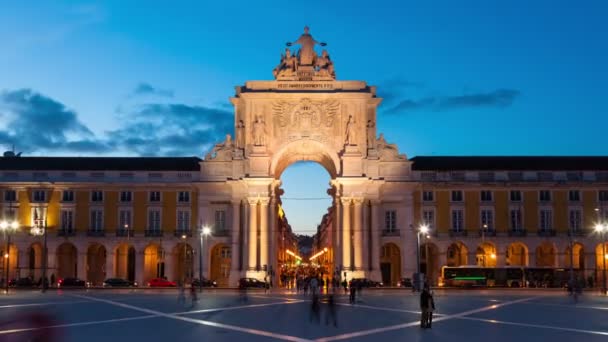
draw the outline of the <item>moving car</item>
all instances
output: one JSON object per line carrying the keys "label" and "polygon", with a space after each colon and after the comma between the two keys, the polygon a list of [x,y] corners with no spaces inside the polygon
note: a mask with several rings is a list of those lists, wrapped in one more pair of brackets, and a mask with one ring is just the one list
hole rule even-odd
{"label": "moving car", "polygon": [[60,287],[85,287],[86,285],[85,281],[77,278],[62,278],[64,279],[59,279],[57,283],[59,288]]}
{"label": "moving car", "polygon": [[239,287],[242,288],[266,288],[267,284],[264,282],[254,278],[241,278],[239,281]]}
{"label": "moving car", "polygon": [[217,287],[217,282],[213,281],[210,280],[203,277],[201,282],[197,279],[193,279],[191,285],[193,287],[201,287],[199,286],[206,287]]}
{"label": "moving car", "polygon": [[365,278],[353,278],[351,282],[351,286],[355,286],[356,288],[360,283],[362,287],[368,288],[373,287],[381,287],[383,283],[378,282]]}
{"label": "moving car", "polygon": [[20,278],[18,279],[13,279],[9,281],[9,286],[11,287],[26,288],[36,287],[39,285],[30,278]]}
{"label": "moving car", "polygon": [[175,287],[177,286],[176,282],[173,282],[166,279],[160,278],[154,278],[149,281],[148,281],[147,285],[150,287]]}
{"label": "moving car", "polygon": [[109,278],[104,281],[103,284],[104,287],[131,287],[138,286],[136,282],[132,282],[125,279],[119,278]]}
{"label": "moving car", "polygon": [[399,287],[412,287],[413,285],[412,280],[409,278],[401,278],[397,285]]}

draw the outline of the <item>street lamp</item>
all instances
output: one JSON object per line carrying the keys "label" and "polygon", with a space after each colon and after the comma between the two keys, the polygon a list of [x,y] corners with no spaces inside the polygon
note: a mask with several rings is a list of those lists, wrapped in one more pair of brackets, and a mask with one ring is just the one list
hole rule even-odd
{"label": "street lamp", "polygon": [[415,282],[417,288],[420,289],[420,273],[421,269],[420,252],[420,234],[424,234],[425,236],[429,232],[429,228],[427,224],[422,224],[418,229],[416,233],[417,241],[417,247],[416,251],[417,261],[417,273],[416,277]]}
{"label": "street lamp", "polygon": [[44,227],[36,226],[31,229],[31,234],[37,236],[44,235],[44,241],[42,255],[43,253],[42,260],[42,287],[41,291],[44,293],[49,285],[46,277],[48,265],[47,264],[48,257],[47,244],[47,223],[45,218],[44,223]]}
{"label": "street lamp", "polygon": [[211,233],[211,229],[207,226],[202,226],[199,233],[200,237],[199,252],[199,291],[202,292],[202,287],[203,287],[202,283],[203,265],[203,250],[204,240],[206,236],[207,236]]}
{"label": "street lamp", "polygon": [[9,290],[10,264],[10,241],[11,233],[17,231],[19,227],[19,223],[15,220],[10,222],[5,220],[0,221],[0,228],[7,237],[6,251],[4,256],[6,263],[5,290],[8,295]]}
{"label": "street lamp", "polygon": [[602,258],[603,262],[603,284],[602,293],[607,294],[607,290],[606,267],[606,261],[607,257],[606,250],[606,240],[605,235],[607,231],[608,233],[608,224],[597,223],[595,227],[595,231],[600,234],[602,243],[602,253],[604,257]]}

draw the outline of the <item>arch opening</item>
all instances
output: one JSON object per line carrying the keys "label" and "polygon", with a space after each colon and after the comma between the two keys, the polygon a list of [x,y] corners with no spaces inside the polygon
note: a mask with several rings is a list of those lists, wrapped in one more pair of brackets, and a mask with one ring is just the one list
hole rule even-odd
{"label": "arch opening", "polygon": [[506,257],[505,261],[505,265],[510,266],[524,266],[524,267],[529,265],[528,248],[524,243],[520,242],[515,242],[510,244],[507,248],[505,257]]}
{"label": "arch opening", "polygon": [[383,284],[392,286],[396,286],[401,278],[401,257],[400,248],[396,244],[392,243],[387,243],[382,246],[381,252],[380,263],[380,267],[382,279]]}
{"label": "arch opening", "polygon": [[211,279],[217,282],[218,286],[227,286],[229,281],[231,260],[231,249],[229,245],[220,243],[213,247],[209,253],[210,261],[210,279]]}
{"label": "arch opening", "polygon": [[426,278],[430,285],[434,286],[438,284],[437,283],[440,273],[439,252],[439,248],[434,243],[430,242],[426,242],[420,246],[421,273],[425,274]]}
{"label": "arch opening", "polygon": [[145,283],[154,278],[166,278],[165,269],[165,254],[164,250],[160,245],[152,243],[147,246],[144,250],[144,275],[143,279]]}
{"label": "arch opening", "polygon": [[[57,279],[61,279],[71,277],[77,277],[78,263],[78,252],[76,247],[72,243],[68,242],[64,242],[57,248],[56,257],[56,261]],[[81,275],[82,277],[87,276],[85,275]]]}
{"label": "arch opening", "polygon": [[446,252],[446,258],[447,258],[446,262],[447,266],[454,267],[468,265],[468,249],[464,243],[460,242],[456,242],[451,244],[448,248]]}
{"label": "arch opening", "polygon": [[552,243],[545,241],[539,245],[536,249],[536,267],[556,267],[556,247]]}
{"label": "arch opening", "polygon": [[194,252],[193,248],[189,244],[181,242],[175,245],[172,252],[173,256],[173,268],[174,270],[173,279],[184,284],[191,281],[193,277],[194,263]]}
{"label": "arch opening", "polygon": [[116,247],[115,253],[114,270],[114,276],[117,278],[125,279],[131,282],[135,281],[136,252],[134,247],[126,243],[123,243]]}
{"label": "arch opening", "polygon": [[107,256],[106,248],[102,245],[98,243],[93,243],[88,247],[87,252],[87,274],[86,278],[89,283],[94,286],[100,286],[106,278],[106,254]]}

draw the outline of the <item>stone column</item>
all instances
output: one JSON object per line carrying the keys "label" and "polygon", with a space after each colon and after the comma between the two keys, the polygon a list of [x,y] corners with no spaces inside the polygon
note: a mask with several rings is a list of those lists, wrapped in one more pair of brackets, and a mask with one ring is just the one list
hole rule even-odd
{"label": "stone column", "polygon": [[268,212],[269,202],[269,198],[261,198],[260,201],[260,267],[269,266],[269,238],[268,240],[269,235]]}
{"label": "stone column", "polygon": [[[232,202],[232,226],[231,249],[231,258],[230,285],[236,284],[236,283],[240,277],[239,270],[240,250],[239,248],[240,226],[240,207],[241,201],[237,200]],[[208,241],[206,241],[206,244],[203,257],[204,260],[209,260],[211,255]]]}
{"label": "stone column", "polygon": [[[277,260],[277,226],[277,213],[276,198],[273,196],[271,199],[269,209],[269,222],[268,226],[269,232],[269,267],[272,266],[272,269],[276,275],[278,265]],[[272,282],[273,285],[277,283],[277,279],[273,279]]]}
{"label": "stone column", "polygon": [[178,279],[175,277],[176,269],[174,260],[175,256],[173,252],[172,248],[167,247],[165,250],[164,263],[164,269],[165,273],[164,274],[167,278],[168,280],[177,282],[181,282],[182,280],[183,279]]}
{"label": "stone column", "polygon": [[351,270],[351,239],[350,218],[350,214],[351,198],[341,198],[342,206],[342,256],[342,262],[344,270]]}
{"label": "stone column", "polygon": [[362,212],[362,208],[363,198],[356,198],[352,201],[354,202],[353,229],[353,239],[354,261],[354,270],[358,271],[362,271],[363,261],[363,237]]}
{"label": "stone column", "polygon": [[379,224],[380,212],[380,202],[377,200],[371,200],[371,221],[372,239],[371,243],[372,259],[371,257],[372,263],[371,267],[372,271],[377,271],[379,277],[380,261],[380,249],[381,233],[381,229]]}
{"label": "stone column", "polygon": [[[137,251],[136,249],[135,258],[135,270],[134,279],[138,282],[139,286],[146,286],[147,284],[145,283],[146,279],[144,279],[145,254],[144,251]],[[127,259],[128,261],[128,257],[127,255]]]}
{"label": "stone column", "polygon": [[77,272],[76,277],[86,281],[88,281],[87,272],[88,268],[87,261],[87,255],[86,251],[85,253],[78,252],[77,255]]}
{"label": "stone column", "polygon": [[334,267],[333,273],[337,270],[341,272],[339,269],[342,264],[341,238],[342,230],[340,229],[341,225],[341,215],[342,211],[340,198],[336,196],[334,200],[334,208],[335,206],[334,216],[332,222],[333,245]]}
{"label": "stone column", "polygon": [[115,257],[115,252],[106,250],[106,251],[105,273],[104,279],[115,277],[114,263]]}
{"label": "stone column", "polygon": [[[26,277],[30,275],[29,262],[29,248],[20,248],[18,252],[18,259],[16,264],[18,268],[18,272],[19,274],[17,276],[17,270],[14,270],[14,274],[16,278],[25,277]],[[33,280],[38,281],[39,278],[35,277],[35,273],[34,275],[35,279]]]}
{"label": "stone column", "polygon": [[249,225],[248,248],[249,254],[247,263],[248,267],[246,268],[250,271],[253,271],[257,269],[257,208],[258,198],[248,198],[249,208]]}

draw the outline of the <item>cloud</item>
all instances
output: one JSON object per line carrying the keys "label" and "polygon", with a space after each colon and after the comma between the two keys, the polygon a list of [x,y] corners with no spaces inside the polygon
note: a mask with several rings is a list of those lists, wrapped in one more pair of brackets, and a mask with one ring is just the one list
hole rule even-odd
{"label": "cloud", "polygon": [[10,145],[15,144],[19,150],[26,152],[33,152],[53,150],[83,152],[101,152],[109,150],[110,146],[96,139],[94,134],[79,120],[76,113],[57,101],[28,89],[0,92],[0,119],[5,125],[0,132],[0,144]]}
{"label": "cloud", "polygon": [[500,108],[510,106],[520,94],[519,90],[507,89],[498,89],[490,92],[469,94],[458,96],[447,96],[427,97],[416,100],[412,99],[404,99],[392,107],[386,110],[386,114],[395,114],[422,109],[428,109],[436,111],[445,111],[466,108],[491,107]]}
{"label": "cloud", "polygon": [[392,103],[401,96],[402,91],[406,88],[421,88],[424,86],[421,82],[417,82],[411,81],[401,77],[395,77],[381,82],[378,88],[378,96],[382,98],[385,103]]}
{"label": "cloud", "polygon": [[172,97],[174,96],[174,92],[172,90],[156,88],[151,85],[143,82],[138,84],[132,93],[134,96],[147,95],[152,95],[164,97]]}

